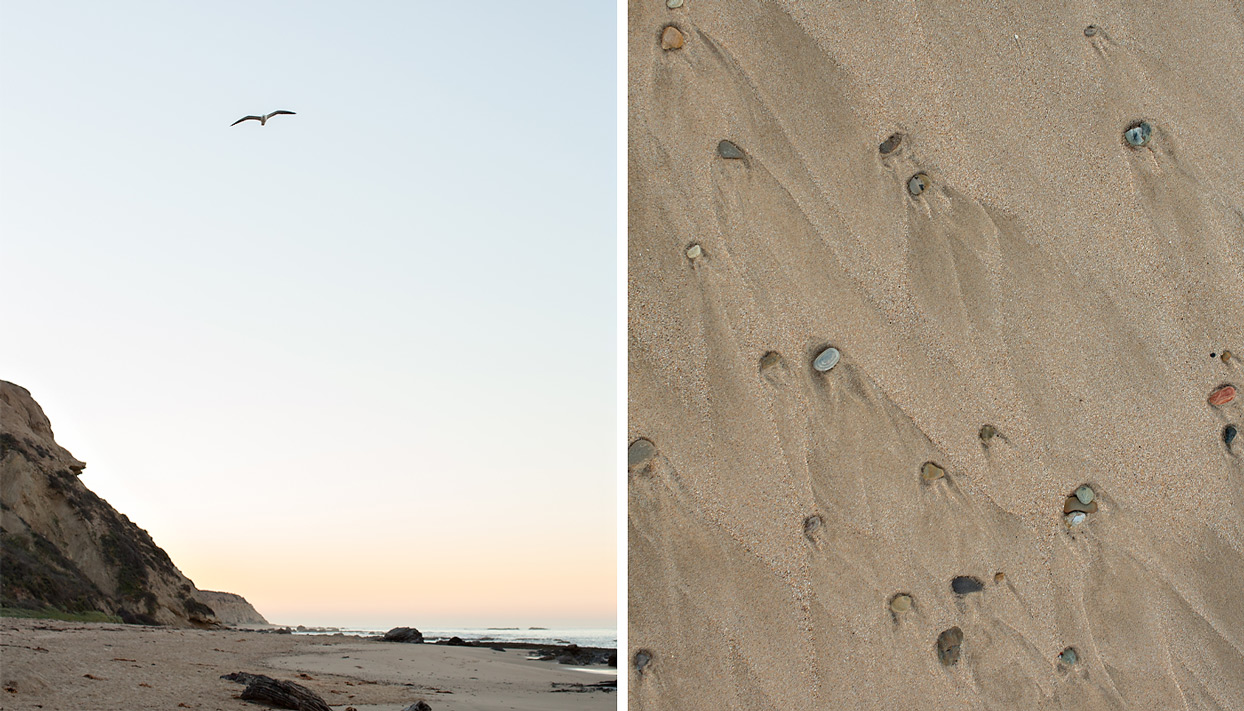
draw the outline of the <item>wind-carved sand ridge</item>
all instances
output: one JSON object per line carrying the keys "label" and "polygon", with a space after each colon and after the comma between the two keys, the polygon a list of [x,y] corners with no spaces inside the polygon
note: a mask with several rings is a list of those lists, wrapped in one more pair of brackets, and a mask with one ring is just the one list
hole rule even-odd
{"label": "wind-carved sand ridge", "polygon": [[[1219,386],[1244,384],[1240,363],[1218,354],[1244,349],[1244,153],[1244,16],[1222,4],[1198,3],[1046,13],[1032,5],[932,8],[898,3],[688,2],[674,10],[657,1],[629,4],[629,427],[634,455],[629,474],[630,704],[635,709],[799,708],[843,703],[865,708],[1016,708],[1240,708],[1244,687],[1244,442],[1224,443],[1224,427],[1244,421],[1241,397],[1217,406],[1206,401]],[[1099,508],[1072,527],[1064,520],[1063,502],[1086,484]],[[1153,128],[1147,144],[1128,146],[1123,132],[1143,119]],[[818,373],[811,361],[829,345],[842,352],[838,365]],[[958,627],[958,652],[939,655],[938,635]],[[981,581],[984,589],[956,594],[951,581],[962,575]],[[942,478],[924,479],[920,467],[930,460],[946,470]],[[908,180],[927,173],[927,189],[912,196]],[[911,596],[906,611],[890,608],[899,593]]]}

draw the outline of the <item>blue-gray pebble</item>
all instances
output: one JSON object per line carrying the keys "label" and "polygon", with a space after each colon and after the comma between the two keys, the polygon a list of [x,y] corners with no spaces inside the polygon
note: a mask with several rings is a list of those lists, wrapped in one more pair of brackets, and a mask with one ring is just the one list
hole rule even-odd
{"label": "blue-gray pebble", "polygon": [[960,595],[965,595],[983,590],[984,586],[979,580],[971,576],[960,576],[953,579],[951,585],[953,592]]}
{"label": "blue-gray pebble", "polygon": [[813,361],[813,367],[818,371],[824,372],[830,370],[837,365],[840,359],[840,352],[835,348],[830,347],[821,352]]}
{"label": "blue-gray pebble", "polygon": [[1138,147],[1143,146],[1149,142],[1152,132],[1152,126],[1146,122],[1142,122],[1126,130],[1124,135],[1125,139],[1131,146]]}
{"label": "blue-gray pebble", "polygon": [[744,155],[743,151],[735,144],[727,140],[721,140],[717,147],[717,152],[722,158],[729,159],[742,159]]}

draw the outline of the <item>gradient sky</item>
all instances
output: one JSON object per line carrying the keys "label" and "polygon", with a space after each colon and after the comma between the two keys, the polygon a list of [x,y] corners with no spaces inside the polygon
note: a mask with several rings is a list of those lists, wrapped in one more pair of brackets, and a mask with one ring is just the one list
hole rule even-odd
{"label": "gradient sky", "polygon": [[[614,625],[616,605],[616,9],[613,3],[441,2],[5,2],[0,6],[0,377],[28,388],[50,417],[58,442],[87,464],[82,481],[151,534],[198,587],[242,593],[273,623],[371,626]],[[277,109],[298,114],[231,127],[236,118]]]}

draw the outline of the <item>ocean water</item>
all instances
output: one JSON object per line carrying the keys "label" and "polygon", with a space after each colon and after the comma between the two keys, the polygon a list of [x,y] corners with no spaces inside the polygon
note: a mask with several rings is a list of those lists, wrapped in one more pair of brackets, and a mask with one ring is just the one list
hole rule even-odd
{"label": "ocean water", "polygon": [[[456,636],[468,642],[504,642],[560,645],[575,644],[586,647],[617,648],[617,631],[613,628],[421,628],[425,640],[432,641],[447,639]],[[361,636],[383,635],[388,629],[368,629],[321,627],[311,627],[300,630],[295,630],[293,634],[331,634],[338,633]]]}

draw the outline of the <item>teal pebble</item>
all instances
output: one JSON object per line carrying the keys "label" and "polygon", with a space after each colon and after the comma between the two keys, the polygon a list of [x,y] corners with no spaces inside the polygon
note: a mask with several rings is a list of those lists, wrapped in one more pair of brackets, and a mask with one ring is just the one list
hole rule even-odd
{"label": "teal pebble", "polygon": [[1060,661],[1068,665],[1073,665],[1077,662],[1078,657],[1074,649],[1070,647],[1068,647],[1061,652],[1058,657]]}
{"label": "teal pebble", "polygon": [[1140,122],[1125,131],[1124,136],[1126,141],[1133,147],[1140,147],[1145,145],[1149,142],[1152,132],[1152,126],[1146,122]]}

